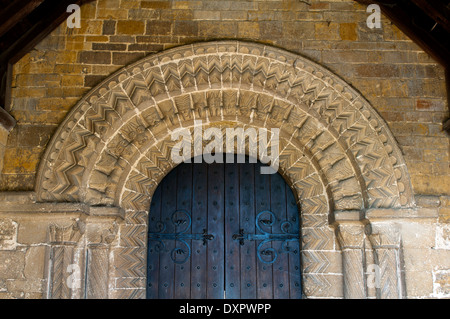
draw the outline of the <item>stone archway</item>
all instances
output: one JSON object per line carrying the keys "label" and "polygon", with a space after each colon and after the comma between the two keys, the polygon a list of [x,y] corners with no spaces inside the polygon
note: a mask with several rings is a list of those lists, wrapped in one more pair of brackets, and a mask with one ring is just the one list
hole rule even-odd
{"label": "stone archway", "polygon": [[[334,249],[335,234],[330,224],[337,226],[338,239],[343,255],[344,290],[347,297],[364,297],[366,293],[361,241],[364,229],[365,212],[370,209],[383,208],[406,208],[414,205],[411,185],[405,162],[397,145],[386,124],[364,98],[341,79],[324,68],[298,55],[265,45],[235,41],[220,41],[181,46],[146,58],[115,73],[86,95],[74,108],[61,125],[51,141],[41,162],[36,185],[37,196],[40,201],[63,202],[80,202],[93,206],[103,205],[119,207],[131,216],[148,210],[152,195],[161,179],[176,165],[171,158],[171,150],[176,142],[171,139],[171,133],[178,128],[193,130],[195,121],[200,119],[205,127],[230,128],[276,128],[280,130],[279,151],[279,170],[294,191],[301,207],[305,293],[308,297],[318,295],[317,291],[329,289],[331,285],[323,275],[330,262],[323,251]],[[356,272],[352,266],[355,262],[361,265]]]}

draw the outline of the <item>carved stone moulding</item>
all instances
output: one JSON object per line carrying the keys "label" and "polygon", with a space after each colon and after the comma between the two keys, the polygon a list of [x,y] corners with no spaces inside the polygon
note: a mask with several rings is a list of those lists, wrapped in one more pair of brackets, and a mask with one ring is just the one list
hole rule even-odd
{"label": "carved stone moulding", "polygon": [[76,220],[71,225],[62,227],[58,225],[53,224],[49,226],[49,244],[72,245],[76,245],[80,239],[84,232],[85,224],[79,220]]}
{"label": "carved stone moulding", "polygon": [[[306,294],[323,295],[331,285],[325,274],[330,263],[321,251],[334,250],[334,235],[329,225],[335,211],[363,211],[380,208],[405,208],[415,206],[410,180],[404,159],[387,125],[368,102],[355,90],[333,73],[301,56],[262,44],[233,41],[216,41],[181,46],[145,58],[114,73],[83,97],[67,116],[51,140],[41,161],[36,184],[37,201],[84,203],[89,206],[115,206],[131,214],[149,209],[152,195],[160,181],[177,165],[170,155],[178,140],[172,140],[172,133],[181,127],[193,132],[199,120],[203,130],[214,127],[223,132],[230,128],[279,130],[279,171],[293,190],[301,208],[303,257],[311,262],[307,268],[318,270],[304,276]],[[248,139],[243,150],[234,148],[235,153],[250,153]],[[144,257],[136,258],[136,268],[141,269],[145,262]],[[99,250],[92,254],[102,260],[103,252]],[[190,141],[192,149],[199,143],[194,138]]]}
{"label": "carved stone moulding", "polygon": [[50,222],[48,229],[48,236],[49,258],[47,262],[47,298],[57,299],[98,298],[108,298],[109,268],[109,258],[111,243],[115,240],[118,229],[117,221],[122,219],[119,215],[107,214],[109,209],[105,208],[106,214],[96,215],[82,215],[81,218],[72,219],[70,225],[66,222],[62,224]]}
{"label": "carved stone moulding", "polygon": [[[364,98],[341,79],[324,68],[300,56],[265,45],[235,41],[220,41],[194,44],[175,48],[143,59],[118,71],[89,92],[73,109],[61,125],[47,148],[39,170],[36,190],[40,201],[73,201],[111,205],[132,209],[148,207],[151,195],[159,180],[174,167],[169,154],[174,142],[169,135],[175,128],[191,126],[194,120],[201,120],[208,125],[224,127],[253,127],[279,128],[285,138],[280,155],[280,170],[303,200],[321,196],[330,207],[325,211],[355,209],[413,206],[414,202],[405,162],[386,124]],[[303,192],[313,183],[319,183],[308,193]],[[303,170],[311,174],[297,174]]]}

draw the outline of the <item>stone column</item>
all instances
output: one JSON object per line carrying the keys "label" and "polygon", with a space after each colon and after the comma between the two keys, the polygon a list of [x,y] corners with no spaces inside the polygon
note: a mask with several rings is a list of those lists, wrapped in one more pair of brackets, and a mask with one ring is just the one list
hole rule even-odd
{"label": "stone column", "polygon": [[403,298],[403,287],[401,271],[401,237],[398,228],[395,224],[383,222],[373,223],[368,225],[366,230],[374,252],[376,267],[375,266],[374,281],[370,284],[375,284],[377,299],[399,299]]}
{"label": "stone column", "polygon": [[117,223],[109,217],[88,217],[89,222],[87,233],[87,242],[86,279],[86,299],[107,299],[109,294],[109,270],[110,265],[109,261],[110,249],[111,244],[115,238],[117,233],[118,227]]}
{"label": "stone column", "polygon": [[349,299],[364,299],[367,297],[367,293],[364,269],[364,223],[357,221],[339,221],[337,227],[337,238],[342,251],[344,286],[344,298]]}
{"label": "stone column", "polygon": [[109,258],[109,245],[102,243],[97,244],[89,244],[87,248],[86,292],[86,299],[108,299],[108,286]]}
{"label": "stone column", "polygon": [[80,266],[74,261],[75,253],[75,249],[84,231],[84,224],[77,220],[68,226],[50,225],[48,230],[49,232],[50,258],[48,285],[47,297],[50,299],[67,299],[76,298],[81,287],[81,275]]}

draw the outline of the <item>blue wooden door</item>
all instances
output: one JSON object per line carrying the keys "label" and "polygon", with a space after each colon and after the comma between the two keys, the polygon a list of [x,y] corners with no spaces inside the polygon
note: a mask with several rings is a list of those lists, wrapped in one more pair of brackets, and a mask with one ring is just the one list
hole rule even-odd
{"label": "blue wooden door", "polygon": [[260,174],[261,163],[248,163],[248,158],[245,163],[224,164],[184,163],[177,167],[166,176],[157,189],[152,200],[149,216],[147,285],[147,298],[237,299],[242,298],[275,299],[301,298],[300,248],[299,243],[300,233],[298,209],[292,191],[279,174]]}

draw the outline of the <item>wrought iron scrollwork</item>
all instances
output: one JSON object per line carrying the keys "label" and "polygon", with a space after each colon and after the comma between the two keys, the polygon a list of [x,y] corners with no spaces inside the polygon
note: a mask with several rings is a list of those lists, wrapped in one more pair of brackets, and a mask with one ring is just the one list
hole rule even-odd
{"label": "wrought iron scrollwork", "polygon": [[160,221],[156,223],[157,232],[149,232],[147,240],[157,242],[154,246],[154,249],[158,252],[169,252],[166,248],[165,241],[175,241],[175,247],[170,252],[170,256],[173,262],[177,264],[185,263],[191,257],[191,248],[187,241],[190,240],[202,240],[205,246],[207,242],[215,238],[212,234],[208,234],[206,229],[203,229],[203,233],[197,233],[193,234],[185,233],[191,228],[192,220],[191,215],[185,210],[177,210],[172,215],[170,220],[176,231],[172,233],[165,233],[166,229],[166,223]]}
{"label": "wrought iron scrollwork", "polygon": [[[256,216],[255,223],[257,230],[262,234],[255,234],[245,233],[243,229],[239,229],[239,233],[232,235],[233,240],[238,240],[240,245],[244,245],[244,241],[262,241],[258,244],[257,251],[258,258],[262,263],[272,264],[276,261],[279,253],[290,253],[292,250],[288,243],[293,242],[298,242],[299,238],[299,233],[291,233],[290,230],[293,226],[291,222],[287,221],[282,221],[280,227],[281,229],[281,233],[275,234],[267,232],[262,228],[267,227],[271,227],[275,224],[276,218],[274,213],[266,210],[261,212]],[[275,241],[281,241],[281,245],[279,251],[271,247],[263,247],[266,245]]]}

